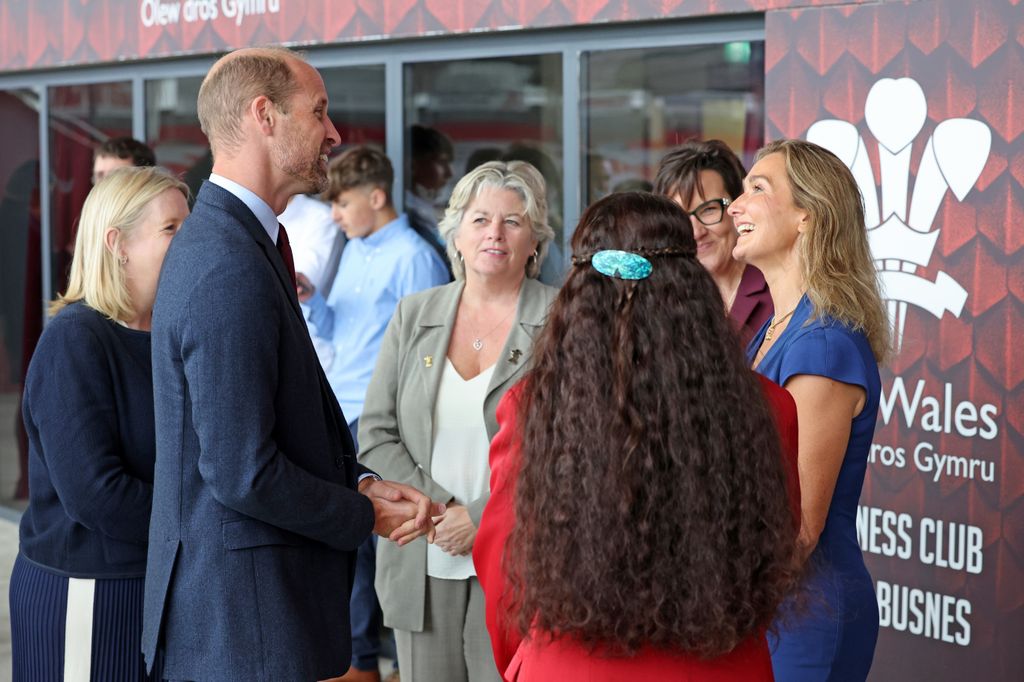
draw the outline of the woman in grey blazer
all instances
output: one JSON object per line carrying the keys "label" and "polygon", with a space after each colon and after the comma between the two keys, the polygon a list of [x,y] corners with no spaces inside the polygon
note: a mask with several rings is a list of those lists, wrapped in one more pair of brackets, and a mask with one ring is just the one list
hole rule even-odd
{"label": "woman in grey blazer", "polygon": [[499,679],[484,622],[483,594],[475,576],[471,553],[480,517],[489,496],[488,446],[498,429],[494,412],[501,397],[520,378],[556,290],[535,281],[554,233],[548,225],[543,177],[531,164],[516,161],[485,163],[462,178],[456,186],[440,227],[457,281],[402,299],[386,332],[360,420],[360,460],[386,478],[410,484],[449,507],[438,520],[434,546],[419,540],[401,549],[385,540],[378,547],[376,585],[386,625],[394,628],[402,677],[421,682],[471,682]]}

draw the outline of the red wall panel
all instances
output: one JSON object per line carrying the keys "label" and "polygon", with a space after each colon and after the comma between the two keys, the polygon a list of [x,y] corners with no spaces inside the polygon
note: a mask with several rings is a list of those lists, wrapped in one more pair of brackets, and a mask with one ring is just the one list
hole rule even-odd
{"label": "red wall panel", "polygon": [[377,0],[37,0],[0,3],[0,71],[217,52],[262,43],[317,44],[372,39],[399,38],[478,31],[553,27],[766,11],[774,9],[856,3],[862,0],[392,0],[384,3]]}
{"label": "red wall panel", "polygon": [[[911,403],[921,381],[921,400],[909,427],[898,399],[889,417],[880,417],[861,506],[910,516],[912,555],[906,560],[866,547],[868,534],[877,524],[862,524],[860,535],[882,608],[883,622],[871,680],[1024,680],[1024,413],[1024,196],[1024,10],[1013,0],[930,1],[769,12],[766,21],[768,138],[796,137],[828,142],[865,178],[861,190],[875,214],[868,227],[876,257],[902,237],[936,237],[933,250],[923,250],[924,262],[907,268],[913,284],[928,293],[914,294],[906,281],[886,291],[896,311],[904,311],[902,348],[883,374],[883,402],[903,387]],[[944,566],[932,556],[936,535],[929,529],[941,523],[947,532],[953,523],[977,527],[981,539],[975,556],[983,562],[979,572]],[[917,597],[948,597],[939,615],[953,615],[945,633],[960,641],[943,641],[942,633],[914,632],[921,620],[902,621],[904,587]],[[938,431],[922,420],[927,396],[943,411],[966,403],[992,412],[986,435],[946,425],[942,412]],[[903,154],[907,165],[901,173],[882,170]],[[946,534],[942,558],[957,558]],[[925,308],[945,302],[948,306],[938,317]],[[886,220],[896,226],[892,232],[875,232]],[[897,201],[884,199],[901,188],[907,192]],[[961,291],[962,307],[948,298]],[[939,474],[939,455],[947,455]]]}

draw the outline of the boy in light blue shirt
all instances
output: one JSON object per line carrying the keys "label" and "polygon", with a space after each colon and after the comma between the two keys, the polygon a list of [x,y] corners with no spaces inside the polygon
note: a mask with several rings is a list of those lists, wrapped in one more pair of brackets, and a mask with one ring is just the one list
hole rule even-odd
{"label": "boy in light blue shirt", "polygon": [[405,296],[450,281],[447,267],[434,250],[410,227],[407,215],[396,213],[390,198],[392,167],[385,155],[373,148],[361,146],[349,149],[333,161],[329,170],[329,188],[324,195],[331,203],[333,216],[348,239],[329,295],[326,300],[302,273],[297,274],[300,301],[306,305],[313,333],[328,345],[329,351],[324,359],[324,370],[350,425],[358,420],[385,330],[400,299]]}
{"label": "boy in light blue shirt", "polygon": [[[448,268],[434,249],[410,227],[406,214],[398,214],[392,203],[393,167],[385,154],[371,147],[360,146],[347,150],[330,164],[329,186],[323,197],[331,202],[333,217],[348,238],[329,296],[325,299],[303,273],[296,274],[299,299],[306,307],[311,330],[323,352],[321,359],[329,382],[347,420],[355,442],[365,395],[387,326],[401,297],[450,281]],[[380,620],[379,605],[373,589],[375,552],[371,537],[359,550],[351,604],[353,652],[352,669],[344,679],[377,680]]]}

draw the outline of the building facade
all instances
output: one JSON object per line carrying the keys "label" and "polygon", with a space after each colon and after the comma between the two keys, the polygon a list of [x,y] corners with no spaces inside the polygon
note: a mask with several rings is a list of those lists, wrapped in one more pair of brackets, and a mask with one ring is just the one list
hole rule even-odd
{"label": "building facade", "polygon": [[[1018,680],[1024,676],[1024,387],[1024,356],[1015,340],[1024,330],[1024,11],[1021,0],[871,0],[391,0],[41,0],[0,3],[0,466],[0,496],[15,508],[25,493],[17,405],[24,371],[44,322],[44,305],[64,287],[77,216],[90,186],[92,149],[109,136],[132,135],[149,143],[162,163],[197,187],[212,163],[194,111],[199,82],[224,50],[256,44],[285,44],[303,49],[325,79],[342,144],[378,143],[396,163],[396,200],[442,207],[453,184],[474,162],[511,154],[532,160],[545,175],[560,248],[553,265],[565,267],[568,238],[583,207],[608,192],[646,186],[663,152],[692,137],[725,139],[748,164],[759,146],[780,136],[811,139],[832,149],[851,167],[864,195],[869,235],[897,336],[899,351],[883,375],[882,407],[858,522],[859,536],[876,583],[882,629],[872,680]],[[426,128],[450,141],[450,155],[427,164],[414,138]]]}

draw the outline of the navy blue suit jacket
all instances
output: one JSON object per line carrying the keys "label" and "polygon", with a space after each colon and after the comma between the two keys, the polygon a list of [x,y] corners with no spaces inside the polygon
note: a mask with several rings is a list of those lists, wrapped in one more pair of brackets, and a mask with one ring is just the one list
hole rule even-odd
{"label": "navy blue suit jacket", "polygon": [[160,645],[166,650],[164,678],[196,680],[316,680],[343,673],[350,665],[349,604],[354,552],[374,527],[373,504],[356,490],[359,467],[344,418],[317,359],[282,258],[261,224],[244,203],[222,188],[207,182],[202,186],[193,211],[170,246],[161,272],[152,329],[156,462],[145,593],[143,649],[149,667]]}

